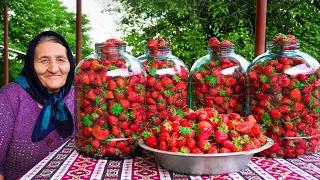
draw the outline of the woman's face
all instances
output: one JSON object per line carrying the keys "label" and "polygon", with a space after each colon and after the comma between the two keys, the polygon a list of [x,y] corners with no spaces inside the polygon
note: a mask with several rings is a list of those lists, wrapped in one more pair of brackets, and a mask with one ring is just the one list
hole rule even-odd
{"label": "woman's face", "polygon": [[43,86],[47,88],[49,93],[59,92],[60,88],[64,86],[66,82],[67,77],[70,70],[70,63],[67,57],[67,51],[65,47],[58,43],[52,42],[43,42],[39,44],[35,47],[34,67],[35,71],[39,79]]}

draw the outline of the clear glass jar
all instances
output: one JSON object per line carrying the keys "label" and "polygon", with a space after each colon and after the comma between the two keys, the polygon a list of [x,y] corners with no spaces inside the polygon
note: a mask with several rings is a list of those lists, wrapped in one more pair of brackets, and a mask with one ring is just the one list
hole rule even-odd
{"label": "clear glass jar", "polygon": [[188,82],[188,76],[189,72],[185,64],[178,58],[172,55],[171,49],[163,39],[157,40],[151,39],[145,49],[145,54],[137,58],[142,62],[142,63],[146,70],[147,74],[146,99],[147,97],[147,117],[149,125],[159,126],[161,122],[168,118],[171,113],[175,113],[182,112],[183,109],[187,108]]}
{"label": "clear glass jar", "polygon": [[125,158],[134,156],[136,152],[138,144],[137,139],[144,130],[146,119],[145,99],[146,73],[140,62],[135,58],[125,52],[126,46],[122,41],[111,39],[105,42],[95,44],[95,54],[89,56],[84,59],[77,65],[75,74],[76,104],[76,133],[75,138],[77,151],[85,155],[97,158]]}
{"label": "clear glass jar", "polygon": [[319,135],[319,115],[320,111],[319,102],[320,73],[319,64],[313,57],[299,50],[299,44],[291,35],[289,39],[285,35],[281,35],[281,39],[287,39],[279,41],[279,35],[277,35],[272,42],[267,42],[267,52],[255,58],[253,62],[249,65],[247,72],[247,89],[248,94],[247,107],[247,114],[252,114],[265,132],[267,136],[275,141],[274,145],[270,148],[262,152],[261,155],[275,157],[295,157],[299,155],[318,152]]}
{"label": "clear glass jar", "polygon": [[245,73],[249,62],[241,56],[235,53],[234,45],[227,41],[220,42],[214,45],[215,46],[210,45],[210,38],[208,49],[208,55],[202,57],[195,62],[190,70],[189,87],[189,108],[196,109],[204,107],[214,107],[220,114],[237,113],[244,116],[245,112],[246,89],[245,86]]}

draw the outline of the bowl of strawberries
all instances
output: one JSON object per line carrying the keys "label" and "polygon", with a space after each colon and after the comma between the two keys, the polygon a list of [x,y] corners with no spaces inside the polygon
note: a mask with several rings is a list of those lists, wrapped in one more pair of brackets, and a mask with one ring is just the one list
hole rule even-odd
{"label": "bowl of strawberries", "polygon": [[170,115],[167,120],[163,121],[159,127],[149,127],[146,131],[142,133],[142,140],[139,141],[139,145],[146,150],[152,151],[159,165],[166,169],[177,173],[197,175],[212,175],[230,173],[236,172],[247,168],[248,163],[253,155],[273,146],[273,140],[266,137],[260,127],[256,122],[255,118],[251,115],[242,118],[238,113],[222,114],[218,114],[213,108],[202,108],[194,111],[190,109],[182,113]]}

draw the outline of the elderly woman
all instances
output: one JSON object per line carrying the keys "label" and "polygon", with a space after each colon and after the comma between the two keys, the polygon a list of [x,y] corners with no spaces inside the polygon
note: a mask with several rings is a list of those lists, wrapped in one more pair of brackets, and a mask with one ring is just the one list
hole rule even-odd
{"label": "elderly woman", "polygon": [[16,80],[0,89],[0,179],[17,179],[29,170],[52,151],[59,147],[73,135],[74,123],[74,91],[72,87],[75,66],[71,50],[65,39],[60,35],[54,32],[47,31],[41,33],[30,42],[22,71]]}

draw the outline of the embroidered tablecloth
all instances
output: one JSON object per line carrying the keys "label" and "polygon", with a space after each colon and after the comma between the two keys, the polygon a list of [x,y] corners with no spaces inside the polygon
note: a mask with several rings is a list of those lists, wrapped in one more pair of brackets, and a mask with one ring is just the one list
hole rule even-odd
{"label": "embroidered tablecloth", "polygon": [[297,158],[291,159],[253,157],[248,165],[247,169],[235,173],[213,176],[191,176],[179,174],[165,170],[160,166],[157,163],[152,153],[148,151],[144,151],[141,155],[132,159],[118,160],[99,160],[79,155],[75,149],[75,144],[73,140],[70,140],[40,162],[22,177],[20,179],[51,179],[58,180],[81,179],[104,180],[130,180],[134,179],[153,180],[157,180],[161,179],[166,180],[198,180],[221,179],[239,180],[246,179],[255,179],[253,180],[265,179],[269,180],[276,179],[282,179],[295,180],[299,179],[315,180],[320,179],[320,153],[311,155],[305,155]]}

